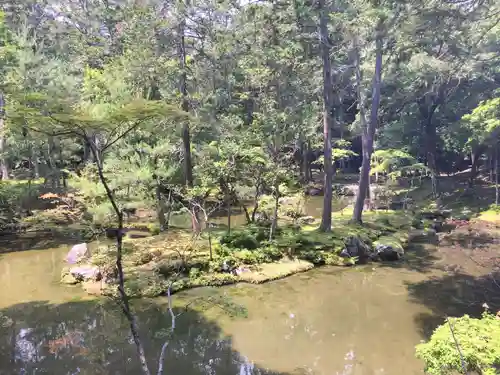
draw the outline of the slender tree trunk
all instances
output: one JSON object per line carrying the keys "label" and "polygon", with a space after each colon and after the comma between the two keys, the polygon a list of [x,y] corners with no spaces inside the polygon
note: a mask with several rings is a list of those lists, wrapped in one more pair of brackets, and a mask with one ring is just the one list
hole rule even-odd
{"label": "slender tree trunk", "polygon": [[481,155],[483,151],[483,147],[479,146],[472,151],[471,156],[471,169],[469,179],[469,187],[473,187],[475,183],[475,180],[477,176],[478,172],[479,160]]}
{"label": "slender tree trunk", "polygon": [[303,140],[301,140],[300,155],[301,153],[301,168],[303,181],[304,183],[308,183],[310,181],[309,176],[310,175],[308,169],[309,164],[308,163],[308,153],[309,151],[307,146],[307,142]]}
{"label": "slender tree trunk", "polygon": [[118,277],[118,290],[120,298],[120,305],[129,323],[131,333],[136,347],[140,362],[142,371],[144,375],[151,375],[147,362],[144,347],[140,338],[137,322],[136,318],[131,309],[128,296],[126,293],[124,283],[124,275],[122,263],[123,241],[123,212],[118,206],[112,191],[108,184],[103,172],[102,165],[97,149],[91,144],[89,139],[86,137],[97,166],[99,179],[104,188],[115,213],[117,219],[118,227],[116,233],[116,245],[117,249],[116,254],[116,266]]}
{"label": "slender tree trunk", "polygon": [[490,152],[488,156],[489,177],[489,181],[493,183],[494,182],[494,178],[496,158],[496,145]]}
{"label": "slender tree trunk", "polygon": [[273,238],[275,234],[277,226],[278,219],[279,203],[279,196],[280,198],[279,188],[277,184],[275,186],[275,201],[273,216],[272,218],[270,232],[269,236],[269,240],[270,242]]}
{"label": "slender tree trunk", "polygon": [[161,184],[158,178],[157,177],[156,186],[156,193],[157,209],[157,213],[158,221],[160,229],[160,232],[164,232],[166,230],[167,226],[165,214],[165,208],[164,203],[161,192]]}
{"label": "slender tree trunk", "polygon": [[332,185],[333,174],[331,133],[334,125],[334,117],[332,113],[333,109],[333,88],[331,72],[331,65],[329,39],[328,24],[328,13],[325,8],[325,0],[318,0],[319,22],[319,30],[321,53],[323,68],[323,122],[324,164],[324,194],[322,218],[320,226],[320,230],[326,232],[331,231],[332,217],[332,200],[333,196]]}
{"label": "slender tree trunk", "polygon": [[230,233],[231,229],[231,195],[232,194],[228,193],[226,195],[226,201],[227,219],[227,232]]}
{"label": "slender tree trunk", "polygon": [[498,169],[498,142],[496,142],[495,147],[494,163],[495,175],[495,205],[498,206],[499,202],[499,188]]}
{"label": "slender tree trunk", "polygon": [[[181,71],[179,83],[179,88],[182,98],[182,102],[181,106],[183,111],[187,113],[189,112],[189,102],[187,86],[186,48],[185,43],[185,38],[186,18],[185,9],[182,9],[181,19],[178,26],[178,57]],[[191,138],[189,121],[187,118],[182,125],[182,139],[184,155],[184,171],[185,183],[188,188],[192,188],[194,185],[191,146]],[[193,213],[192,218],[192,226],[193,232],[198,233],[200,230],[199,210],[193,205],[191,209]]]}
{"label": "slender tree trunk", "polygon": [[2,180],[9,180],[9,171],[7,159],[6,155],[7,149],[6,137],[5,132],[6,131],[5,126],[5,101],[4,96],[2,92],[0,92],[0,172]]}
{"label": "slender tree trunk", "polygon": [[252,210],[251,218],[251,222],[255,222],[255,217],[259,207],[259,202],[258,202],[260,194],[260,184],[257,184],[255,188],[254,202],[254,206]]}
{"label": "slender tree trunk", "polygon": [[40,176],[40,169],[38,161],[38,152],[37,154],[36,146],[32,145],[30,148],[30,159],[33,170],[32,169],[34,179],[38,179]]}
{"label": "slender tree trunk", "polygon": [[[373,151],[373,147],[375,132],[378,122],[378,112],[380,101],[381,92],[382,74],[383,43],[382,36],[383,20],[379,19],[376,28],[376,51],[375,70],[372,85],[372,99],[370,117],[368,124],[364,121],[362,140],[362,149],[363,158],[360,175],[358,192],[353,213],[353,222],[362,223],[362,215],[365,199],[368,192],[370,181],[371,156]],[[361,96],[361,77],[359,51],[356,44],[356,71],[358,91],[358,97],[360,101],[360,106],[364,106],[364,101]],[[364,117],[364,111],[359,113]]]}

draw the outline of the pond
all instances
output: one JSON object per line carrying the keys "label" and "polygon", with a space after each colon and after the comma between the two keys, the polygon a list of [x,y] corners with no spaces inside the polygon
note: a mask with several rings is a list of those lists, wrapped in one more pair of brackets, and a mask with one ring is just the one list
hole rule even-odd
{"label": "pond", "polygon": [[[445,315],[461,315],[467,312],[479,312],[483,301],[488,301],[488,295],[476,296],[475,282],[481,282],[480,274],[450,274],[442,257],[443,249],[430,244],[413,244],[402,263],[373,264],[351,268],[325,267],[262,285],[241,284],[220,288],[201,288],[174,295],[175,312],[179,314],[173,334],[166,298],[135,300],[134,306],[139,322],[141,335],[152,371],[156,373],[161,347],[167,342],[164,374],[189,375],[215,374],[220,375],[306,375],[423,374],[423,364],[415,358],[415,345],[428,338],[433,329],[442,322]],[[109,301],[87,296],[80,287],[70,287],[59,284],[63,259],[72,244],[52,245],[33,239],[25,245],[16,247],[7,239],[0,244],[0,374],[62,374],[140,374],[136,352],[127,323],[118,307]],[[321,212],[322,197],[315,197],[309,200],[306,214],[316,216]],[[232,223],[236,225],[245,218],[236,211]],[[454,247],[447,250],[454,256],[458,254]]]}
{"label": "pond", "polygon": [[[407,284],[423,282],[429,275],[411,267],[371,266],[354,268],[322,268],[259,286],[243,284],[221,288],[203,288],[174,295],[176,310],[180,314],[173,335],[168,331],[171,323],[164,298],[136,301],[134,305],[138,315],[142,336],[151,365],[155,369],[161,347],[168,340],[164,374],[242,374],[409,374],[422,374],[422,365],[414,356],[414,347],[424,336],[420,317],[430,315],[431,311],[410,295]],[[56,248],[0,254],[0,374],[140,374],[134,345],[131,340],[126,322],[117,307],[111,303],[85,296],[79,287],[66,287],[58,284],[62,262],[69,246]],[[237,313],[242,309],[233,307],[245,307],[247,316]]]}

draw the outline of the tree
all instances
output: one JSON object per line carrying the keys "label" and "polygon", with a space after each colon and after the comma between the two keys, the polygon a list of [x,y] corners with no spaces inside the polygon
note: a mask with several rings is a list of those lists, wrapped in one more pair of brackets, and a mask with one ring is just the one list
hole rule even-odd
{"label": "tree", "polygon": [[[366,102],[363,94],[361,65],[359,47],[355,36],[354,39],[354,48],[356,72],[356,80],[358,104],[360,110],[359,114],[362,130],[362,140],[363,160],[360,173],[359,186],[353,213],[353,222],[362,223],[362,213],[366,196],[369,192],[371,157],[373,150],[375,132],[378,124],[378,113],[381,97],[382,73],[383,43],[384,31],[386,15],[380,10],[377,18],[375,28],[375,65],[372,82],[371,107],[369,118],[366,118],[364,107]],[[375,8],[381,4],[375,3]]]}

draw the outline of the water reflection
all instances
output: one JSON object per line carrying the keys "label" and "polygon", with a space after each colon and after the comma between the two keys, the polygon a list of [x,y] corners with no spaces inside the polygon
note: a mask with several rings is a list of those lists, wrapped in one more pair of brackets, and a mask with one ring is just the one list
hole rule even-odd
{"label": "water reflection", "polygon": [[[43,302],[20,304],[1,310],[2,316],[11,318],[0,327],[0,374],[86,374],[90,375],[109,374],[140,374],[135,348],[128,331],[126,322],[118,309],[110,303],[86,301],[53,305]],[[222,335],[218,326],[193,310],[185,311],[178,320],[175,332],[172,337],[168,337],[169,316],[164,307],[149,303],[141,303],[137,311],[143,339],[152,369],[155,372],[160,349],[165,341],[169,340],[166,354],[164,374],[209,375],[280,375],[272,370],[261,368],[233,350],[231,337]]]}

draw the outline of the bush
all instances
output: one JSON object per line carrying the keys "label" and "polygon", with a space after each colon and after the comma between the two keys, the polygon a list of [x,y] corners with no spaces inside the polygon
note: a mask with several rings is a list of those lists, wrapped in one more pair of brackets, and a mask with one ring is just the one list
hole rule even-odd
{"label": "bush", "polygon": [[160,228],[159,224],[155,223],[151,223],[147,225],[148,230],[152,235],[156,235],[160,234]]}
{"label": "bush", "polygon": [[257,248],[260,246],[259,242],[254,235],[246,231],[234,231],[229,234],[225,234],[220,240],[220,244],[235,248],[252,250]]}
{"label": "bush", "polygon": [[[484,313],[481,319],[472,318],[467,315],[450,320],[454,334],[464,359],[466,372],[477,372],[484,375],[497,375],[500,368],[500,320],[492,314]],[[460,354],[451,332],[449,324],[445,323],[436,329],[428,342],[416,346],[416,356],[425,361],[426,367],[426,372],[432,375],[443,375],[463,372]]]}

